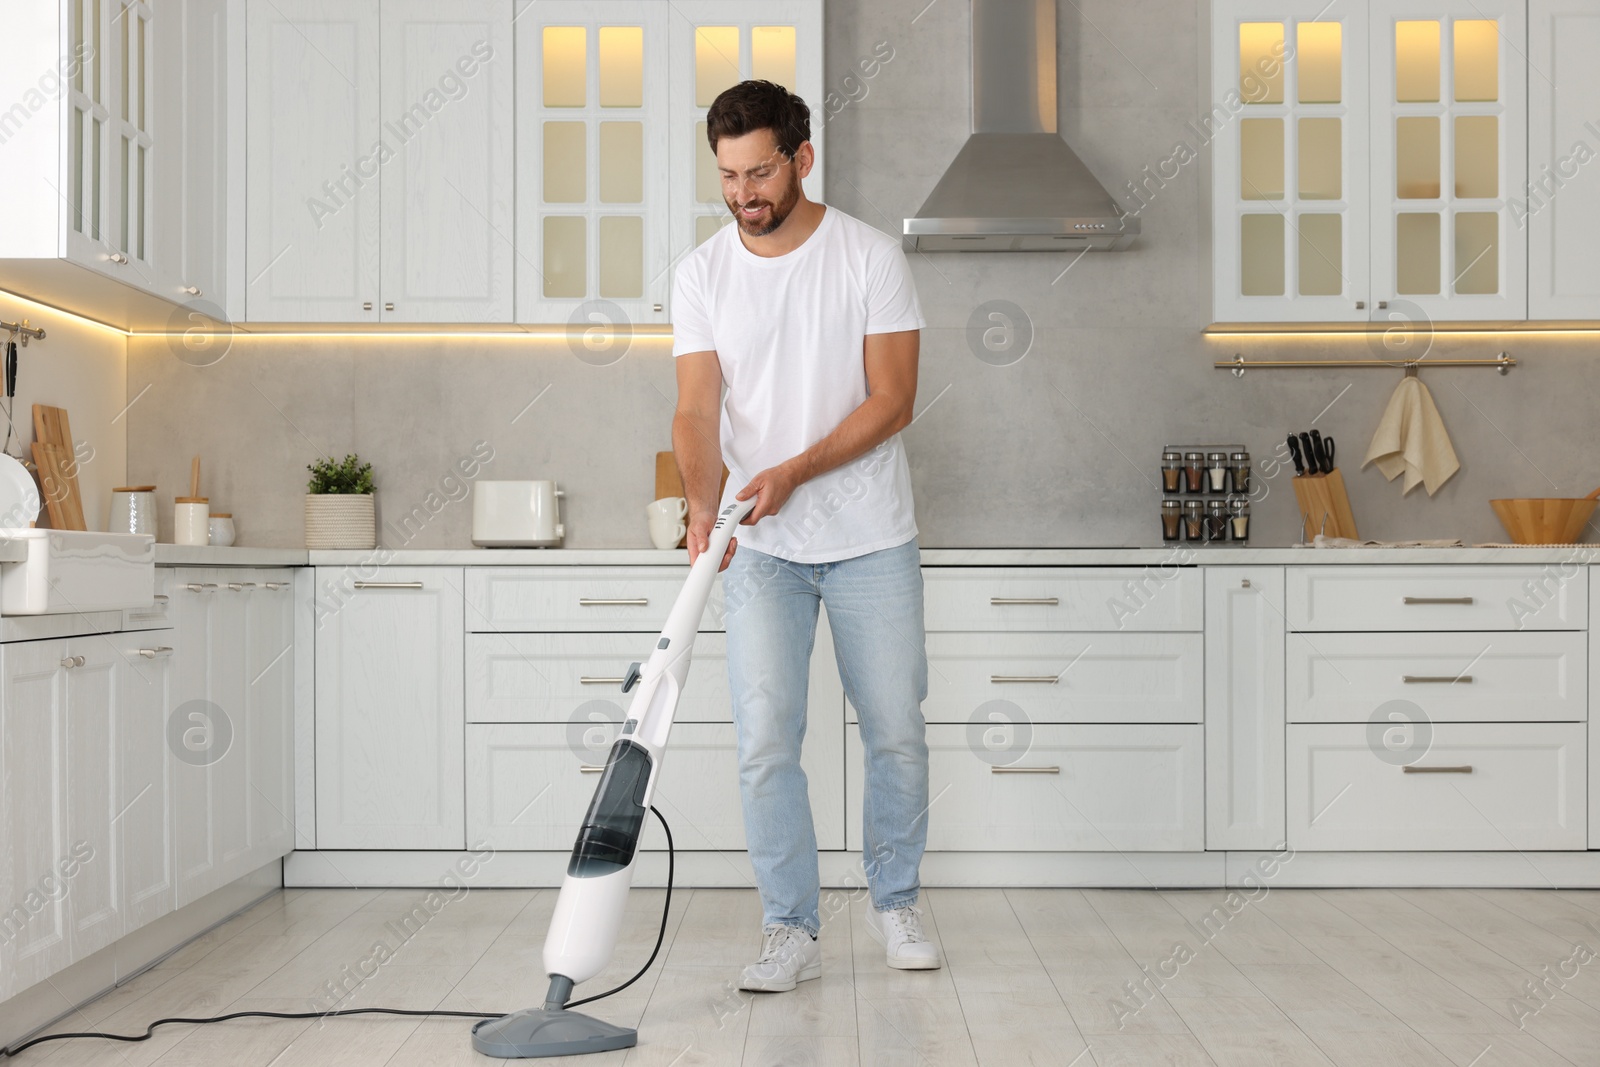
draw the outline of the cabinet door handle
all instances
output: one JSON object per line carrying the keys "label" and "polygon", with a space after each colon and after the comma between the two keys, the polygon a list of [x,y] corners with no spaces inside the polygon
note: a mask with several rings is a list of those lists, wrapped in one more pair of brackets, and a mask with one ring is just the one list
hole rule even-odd
{"label": "cabinet door handle", "polygon": [[608,677],[580,676],[579,681],[581,685],[622,685],[625,681],[625,677]]}
{"label": "cabinet door handle", "polygon": [[357,590],[372,589],[422,589],[425,584],[421,581],[399,582],[371,582],[355,581],[352,586]]}
{"label": "cabinet door handle", "polygon": [[111,262],[120,265],[126,265],[129,261],[128,256],[121,252],[115,252],[108,257]]}
{"label": "cabinet door handle", "polygon": [[182,288],[181,292],[194,297],[198,297],[202,295],[202,291],[198,286],[190,285]]}
{"label": "cabinet door handle", "polygon": [[1473,675],[1447,676],[1422,676],[1402,675],[1402,684],[1471,684],[1474,680]]}
{"label": "cabinet door handle", "polygon": [[1053,675],[1046,676],[1002,675],[990,675],[990,682],[994,684],[1053,684],[1057,682],[1059,676]]}
{"label": "cabinet door handle", "polygon": [[1032,605],[1055,606],[1059,604],[1059,597],[1036,597],[1032,598],[1020,597],[1005,597],[991,596],[990,601],[992,606]]}
{"label": "cabinet door handle", "polygon": [[199,593],[209,592],[217,588],[216,583],[200,583],[193,582],[185,584],[188,591]]}
{"label": "cabinet door handle", "polygon": [[1406,765],[1401,768],[1404,774],[1469,774],[1473,773],[1472,765],[1446,766],[1426,766]]}
{"label": "cabinet door handle", "polygon": [[594,598],[580,597],[577,602],[581,606],[648,606],[649,601],[647,597],[629,598]]}
{"label": "cabinet door handle", "polygon": [[604,769],[604,765],[580,765],[580,772],[586,774],[596,774],[601,773]]}
{"label": "cabinet door handle", "polygon": [[167,594],[158,594],[153,595],[153,601],[160,603],[164,603],[168,602],[170,598]]}
{"label": "cabinet door handle", "polygon": [[61,658],[60,665],[65,668],[71,669],[83,666],[86,662],[85,657],[79,655],[77,656],[69,656]]}
{"label": "cabinet door handle", "polygon": [[1402,602],[1407,605],[1471,605],[1475,602],[1473,596],[1443,597],[1427,597],[1405,596]]}
{"label": "cabinet door handle", "polygon": [[373,307],[373,303],[369,301],[365,301],[362,305],[362,310],[367,311],[371,311]]}
{"label": "cabinet door handle", "polygon": [[1060,766],[1021,767],[1013,766],[991,766],[991,773],[996,774],[1060,774]]}
{"label": "cabinet door handle", "polygon": [[384,310],[391,312],[395,310],[395,305],[391,302],[386,302],[384,306]]}
{"label": "cabinet door handle", "polygon": [[154,659],[169,656],[175,651],[171,646],[158,646],[154,648],[139,648],[138,654],[147,659]]}

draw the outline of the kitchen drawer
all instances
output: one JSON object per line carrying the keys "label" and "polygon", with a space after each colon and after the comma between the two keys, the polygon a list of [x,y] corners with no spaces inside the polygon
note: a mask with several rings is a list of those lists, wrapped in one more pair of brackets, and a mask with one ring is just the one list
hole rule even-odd
{"label": "kitchen drawer", "polygon": [[[1197,723],[1203,719],[1204,637],[1197,633],[1134,633],[1068,634],[1064,633],[972,634],[934,633],[928,635],[929,691],[922,710],[928,722],[966,723],[992,701],[1007,701],[1028,721],[1036,723]],[[849,721],[856,721],[856,709],[848,707]]]}
{"label": "kitchen drawer", "polygon": [[1333,565],[1288,568],[1287,609],[1289,628],[1294,631],[1383,631],[1584,630],[1587,626],[1587,591],[1581,577],[1562,578],[1556,568],[1532,565],[1392,566]]}
{"label": "kitchen drawer", "polygon": [[167,628],[173,625],[168,615],[171,595],[169,586],[179,581],[183,571],[169,567],[158,567],[155,571],[153,600],[151,605],[134,608],[125,608],[122,612],[122,630],[130,631]]}
{"label": "kitchen drawer", "polygon": [[[546,631],[659,632],[688,574],[687,567],[525,567],[507,568],[467,567],[467,627],[472,632],[542,632]],[[715,583],[700,629],[715,632],[722,629],[722,584]]]}
{"label": "kitchen drawer", "polygon": [[1387,701],[1403,699],[1415,704],[1434,722],[1584,721],[1587,717],[1587,640],[1582,632],[1462,633],[1336,633],[1288,637],[1287,704],[1289,721],[1364,723]]}
{"label": "kitchen drawer", "polygon": [[[985,752],[984,734],[953,724],[933,724],[927,728],[930,776],[928,849],[938,851],[1193,851],[1204,849],[1203,727],[1196,725],[1036,725],[1028,737],[1014,728],[998,738],[999,745]],[[862,848],[863,752],[856,725],[847,727],[846,772],[849,849]],[[1003,750],[1008,743],[1022,753],[1014,756]]]}
{"label": "kitchen drawer", "polygon": [[[565,726],[546,724],[485,724],[466,727],[467,815],[468,840],[487,840],[495,849],[570,850],[600,777],[591,769],[603,766],[616,735],[616,727],[572,737]],[[671,826],[675,847],[681,850],[741,850],[745,848],[734,728],[731,724],[681,723],[674,726],[653,800]],[[817,738],[808,737],[802,762],[810,782],[810,792],[819,848],[838,849],[843,846],[840,742],[819,732]],[[662,848],[665,842],[657,828],[645,833],[651,848]]]}
{"label": "kitchen drawer", "polygon": [[1132,568],[924,568],[926,628],[930,631],[1200,631],[1203,627],[1203,583],[1198,570],[1168,566]]}
{"label": "kitchen drawer", "polygon": [[1553,850],[1586,848],[1586,727],[1580,723],[1434,723],[1428,751],[1411,763],[1411,770],[1379,758],[1370,746],[1365,724],[1290,725],[1287,729],[1287,829],[1289,845],[1298,850]]}
{"label": "kitchen drawer", "polygon": [[[533,722],[564,723],[599,713],[620,722],[635,693],[622,693],[620,685],[631,663],[648,659],[654,639],[644,634],[569,634],[477,633],[466,636],[466,702],[468,722]],[[732,722],[726,656],[726,638],[721,632],[697,635],[689,671],[676,716],[677,722]],[[610,703],[615,711],[589,706],[598,700]]]}

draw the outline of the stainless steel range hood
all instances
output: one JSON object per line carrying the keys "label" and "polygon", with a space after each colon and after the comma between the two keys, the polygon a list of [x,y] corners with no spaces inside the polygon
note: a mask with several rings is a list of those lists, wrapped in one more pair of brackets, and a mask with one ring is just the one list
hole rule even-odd
{"label": "stainless steel range hood", "polygon": [[1140,230],[1139,219],[1127,215],[1057,132],[1056,0],[972,0],[972,134],[914,217],[903,220],[904,247],[919,251],[1116,251],[1126,249]]}

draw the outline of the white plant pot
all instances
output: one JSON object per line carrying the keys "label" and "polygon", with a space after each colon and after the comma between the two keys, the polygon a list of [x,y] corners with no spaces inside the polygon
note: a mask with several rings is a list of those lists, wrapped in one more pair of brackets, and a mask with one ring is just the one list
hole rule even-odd
{"label": "white plant pot", "polygon": [[306,494],[305,499],[305,527],[307,548],[312,550],[373,549],[376,545],[374,494]]}

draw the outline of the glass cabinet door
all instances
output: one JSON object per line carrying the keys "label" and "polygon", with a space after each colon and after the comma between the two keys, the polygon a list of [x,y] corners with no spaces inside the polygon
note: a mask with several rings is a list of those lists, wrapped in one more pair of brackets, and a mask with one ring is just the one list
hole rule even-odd
{"label": "glass cabinet door", "polygon": [[685,0],[672,4],[672,113],[671,128],[674,190],[683,189],[687,195],[674,194],[671,245],[674,262],[733,220],[722,192],[720,174],[707,139],[706,111],[719,93],[742,80],[754,78],[775,82],[800,95],[812,109],[812,142],[819,152],[819,163],[802,184],[808,198],[823,200],[820,63],[821,37],[819,3],[787,3],[776,0]]}
{"label": "glass cabinet door", "polygon": [[576,315],[585,322],[615,326],[620,314],[630,323],[665,322],[665,294],[668,290],[666,201],[667,87],[666,5],[624,1],[605,3],[545,2],[524,6],[517,20],[519,249],[517,318],[525,322],[564,322]]}
{"label": "glass cabinet door", "polygon": [[68,76],[65,89],[68,101],[67,187],[61,191],[67,202],[67,252],[75,259],[104,262],[111,251],[102,244],[111,236],[115,221],[108,198],[113,94],[110,42],[113,10],[120,10],[120,0],[68,0],[66,5],[68,26]]}
{"label": "glass cabinet door", "polygon": [[1213,106],[1190,133],[1213,146],[1216,321],[1365,321],[1368,256],[1367,240],[1365,4],[1345,1],[1263,3],[1259,0],[1218,0],[1214,21]]}
{"label": "glass cabinet door", "polygon": [[1526,175],[1525,30],[1522,7],[1483,7],[1470,0],[1437,0],[1421,8],[1388,0],[1374,0],[1372,25],[1373,211],[1372,223],[1374,319],[1475,320],[1520,319],[1526,316],[1526,236],[1512,224],[1507,206]]}

